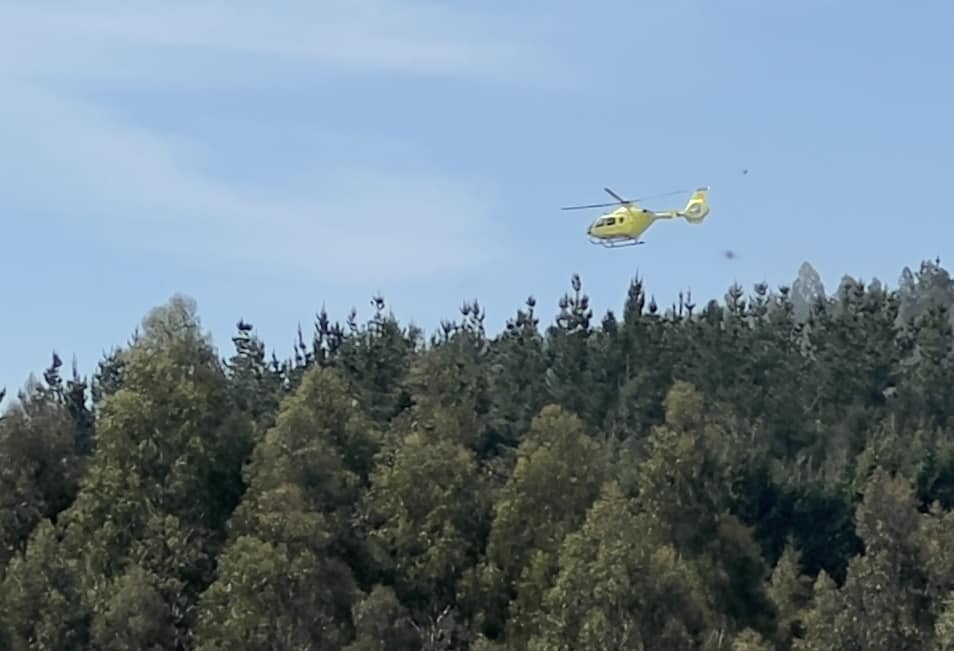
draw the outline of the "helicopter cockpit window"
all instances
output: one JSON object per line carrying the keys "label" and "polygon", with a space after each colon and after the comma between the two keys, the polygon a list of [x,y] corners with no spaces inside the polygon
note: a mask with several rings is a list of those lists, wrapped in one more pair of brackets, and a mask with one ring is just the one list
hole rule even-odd
{"label": "helicopter cockpit window", "polygon": [[613,217],[601,218],[597,223],[597,226],[602,226],[611,225],[615,224],[615,218]]}

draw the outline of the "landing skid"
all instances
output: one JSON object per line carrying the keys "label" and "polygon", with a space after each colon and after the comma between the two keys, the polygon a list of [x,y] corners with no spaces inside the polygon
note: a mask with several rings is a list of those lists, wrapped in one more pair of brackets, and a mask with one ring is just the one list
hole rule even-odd
{"label": "landing skid", "polygon": [[638,245],[645,244],[645,241],[629,239],[621,240],[608,240],[596,238],[590,238],[590,242],[594,244],[598,244],[606,248],[619,248]]}

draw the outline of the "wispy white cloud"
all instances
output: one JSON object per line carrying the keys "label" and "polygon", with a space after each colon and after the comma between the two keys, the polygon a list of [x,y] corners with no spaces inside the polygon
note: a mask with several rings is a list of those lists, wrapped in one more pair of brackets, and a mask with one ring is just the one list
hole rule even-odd
{"label": "wispy white cloud", "polygon": [[522,40],[505,37],[506,25],[493,25],[480,16],[466,16],[445,4],[426,6],[384,0],[282,4],[280,12],[238,3],[215,2],[151,5],[86,5],[81,9],[37,2],[0,8],[0,118],[0,142],[5,160],[0,165],[9,188],[77,220],[122,245],[242,262],[265,269],[318,273],[348,269],[349,277],[410,276],[462,270],[485,261],[496,248],[491,188],[432,170],[396,169],[382,165],[315,171],[316,183],[283,196],[213,178],[202,170],[202,144],[139,126],[128,116],[75,94],[90,80],[122,88],[233,84],[260,85],[275,77],[290,62],[301,66],[295,74],[348,74],[359,70],[447,76],[509,82],[532,68],[540,80],[547,58],[528,52]]}
{"label": "wispy white cloud", "polygon": [[7,73],[36,78],[71,80],[135,81],[140,84],[185,85],[198,82],[215,85],[245,84],[299,77],[303,74],[352,72],[356,70],[407,73],[512,82],[530,85],[555,83],[566,74],[566,64],[555,65],[552,53],[542,57],[538,34],[528,37],[526,25],[500,15],[492,17],[443,2],[420,3],[395,0],[331,0],[259,4],[196,0],[188,3],[153,3],[146,5],[99,3],[95,8],[31,3],[0,7],[0,55],[7,63]]}
{"label": "wispy white cloud", "polygon": [[196,143],[184,142],[129,124],[106,109],[21,85],[0,108],[0,140],[9,156],[2,165],[8,187],[63,215],[63,219],[84,220],[83,228],[128,248],[160,250],[202,258],[211,262],[241,263],[267,271],[320,273],[348,269],[350,278],[365,279],[388,273],[406,277],[463,270],[486,260],[493,250],[492,189],[431,170],[402,170],[380,165],[315,170],[311,187],[286,197],[248,186],[240,187],[208,177],[190,161],[203,159]]}

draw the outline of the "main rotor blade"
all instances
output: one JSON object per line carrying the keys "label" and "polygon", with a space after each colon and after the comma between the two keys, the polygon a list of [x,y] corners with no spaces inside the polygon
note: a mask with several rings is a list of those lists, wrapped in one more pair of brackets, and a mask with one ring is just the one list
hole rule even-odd
{"label": "main rotor blade", "polygon": [[608,188],[603,188],[607,193],[617,198],[616,202],[590,204],[562,207],[561,210],[572,210],[609,207],[620,205],[629,205],[651,199],[677,195],[687,193],[689,190],[679,190],[647,196],[631,200],[624,199]]}
{"label": "main rotor blade", "polygon": [[650,199],[660,198],[669,196],[673,196],[681,194],[685,194],[689,192],[689,190],[678,190],[669,192],[646,196],[633,200],[631,201],[637,202],[641,202]]}
{"label": "main rotor blade", "polygon": [[561,210],[572,210],[594,208],[599,208],[619,205],[619,202],[612,202],[608,203],[604,203],[583,205],[579,205],[563,207],[562,206]]}

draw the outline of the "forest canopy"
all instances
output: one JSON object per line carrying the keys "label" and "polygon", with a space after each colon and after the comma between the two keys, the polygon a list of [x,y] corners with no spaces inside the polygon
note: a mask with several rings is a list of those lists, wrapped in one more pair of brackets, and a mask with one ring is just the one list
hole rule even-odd
{"label": "forest canopy", "polygon": [[129,341],[102,358],[91,378],[64,374],[58,353],[39,379],[29,381],[0,417],[0,649],[344,649],[348,651],[690,649],[708,650],[953,649],[954,641],[954,282],[937,260],[903,272],[898,289],[846,277],[831,297],[807,263],[791,287],[730,287],[724,298],[696,306],[687,294],[661,308],[639,277],[624,288],[622,310],[596,317],[577,275],[547,324],[531,296],[499,333],[487,333],[480,303],[467,303],[432,336],[398,322],[380,297],[368,322],[320,313],[286,360],[271,352],[250,323],[240,322],[224,358],[203,328],[194,301],[179,295],[148,313]]}

